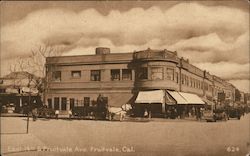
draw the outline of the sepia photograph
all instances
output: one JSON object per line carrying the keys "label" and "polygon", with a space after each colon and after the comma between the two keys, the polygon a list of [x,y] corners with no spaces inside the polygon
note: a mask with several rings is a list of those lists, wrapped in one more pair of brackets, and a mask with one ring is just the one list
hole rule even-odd
{"label": "sepia photograph", "polygon": [[13,1],[0,1],[0,156],[135,156],[250,156],[250,57],[249,22],[250,4],[248,0],[210,0],[125,1]]}

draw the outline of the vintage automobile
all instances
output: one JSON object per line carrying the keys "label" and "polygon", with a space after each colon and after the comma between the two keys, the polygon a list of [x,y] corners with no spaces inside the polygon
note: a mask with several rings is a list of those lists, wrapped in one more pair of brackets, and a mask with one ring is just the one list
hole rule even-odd
{"label": "vintage automobile", "polygon": [[242,113],[240,108],[232,108],[234,107],[228,109],[228,118],[236,118],[240,120]]}
{"label": "vintage automobile", "polygon": [[45,107],[41,107],[37,109],[38,117],[51,118],[55,117],[55,110]]}
{"label": "vintage automobile", "polygon": [[2,106],[2,113],[14,113],[15,109],[15,105],[12,103]]}
{"label": "vintage automobile", "polygon": [[224,121],[228,120],[228,117],[226,113],[223,109],[217,109],[215,110],[207,110],[203,111],[203,114],[202,119],[206,120],[207,122],[211,121],[209,122],[216,122],[218,120],[224,120]]}

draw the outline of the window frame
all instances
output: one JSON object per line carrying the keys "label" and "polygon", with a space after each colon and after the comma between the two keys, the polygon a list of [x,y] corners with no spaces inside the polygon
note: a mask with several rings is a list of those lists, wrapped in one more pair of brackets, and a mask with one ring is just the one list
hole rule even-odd
{"label": "window frame", "polygon": [[[54,108],[55,110],[59,110],[60,109],[60,98],[59,97],[54,97]],[[57,106],[57,109],[56,106]],[[57,103],[56,103],[57,102]],[[58,106],[57,105],[58,105]]]}
{"label": "window frame", "polygon": [[[77,78],[75,79],[80,78],[81,78],[81,70],[75,70],[71,71],[71,78]],[[79,76],[74,76],[74,73],[79,73]]]}
{"label": "window frame", "polygon": [[[93,81],[101,81],[101,70],[91,70],[90,73],[90,80]],[[98,72],[99,73],[94,73],[94,72]],[[98,76],[98,77],[95,76],[99,75]]]}
{"label": "window frame", "polygon": [[[156,66],[152,66],[151,69],[151,79],[154,80],[163,80],[164,78],[164,68],[162,67]],[[161,78],[157,77],[155,79],[154,74],[158,75],[160,73],[161,74]],[[158,69],[162,70],[160,72],[155,70],[155,69],[160,70]]]}
{"label": "window frame", "polygon": [[[132,80],[132,69],[122,69],[122,80]],[[125,71],[128,71],[128,73],[126,73],[128,76],[128,78],[125,78],[125,73],[124,75]],[[127,76],[126,75],[126,77],[127,77]]]}
{"label": "window frame", "polygon": [[[61,82],[62,79],[62,74],[61,71],[54,71],[52,72],[52,80],[53,82]],[[59,76],[59,78],[57,78],[57,74],[59,74],[58,76]],[[60,73],[60,74],[59,73]]]}
{"label": "window frame", "polygon": [[[174,75],[175,71],[174,68],[168,67],[166,69],[166,80],[168,80],[174,81],[175,77],[174,79],[175,73]],[[171,70],[171,74],[170,77],[172,78],[169,79],[169,72],[167,71]]]}
{"label": "window frame", "polygon": [[142,80],[148,80],[148,67],[142,67],[138,69],[137,75],[137,79]]}
{"label": "window frame", "polygon": [[73,109],[75,106],[75,99],[73,98],[68,99],[70,100],[70,109]]}
{"label": "window frame", "polygon": [[84,106],[90,106],[90,100],[91,102],[90,97],[85,97],[84,96],[83,101]]}
{"label": "window frame", "polygon": [[47,100],[48,104],[48,108],[52,109],[53,105],[52,104],[52,98],[48,98]]}
{"label": "window frame", "polygon": [[67,110],[67,97],[61,97],[61,110],[65,110],[63,111]]}
{"label": "window frame", "polygon": [[111,69],[110,71],[111,81],[120,81],[121,79],[121,73],[120,69]]}

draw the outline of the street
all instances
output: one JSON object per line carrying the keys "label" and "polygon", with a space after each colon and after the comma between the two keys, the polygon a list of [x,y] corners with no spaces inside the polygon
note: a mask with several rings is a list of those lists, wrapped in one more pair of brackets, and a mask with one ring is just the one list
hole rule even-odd
{"label": "street", "polygon": [[247,147],[247,142],[249,142],[249,118],[249,114],[239,120],[233,119],[228,121],[208,122],[190,121],[163,119],[157,119],[153,118],[151,122],[130,122],[126,121],[122,122],[114,121],[113,122],[107,121],[82,120],[44,119],[40,118],[35,122],[30,119],[29,134],[26,134],[26,117],[1,117],[1,152],[3,155],[16,156],[24,156],[63,155],[121,155],[126,156],[141,155],[149,156],[154,155],[187,156],[222,156],[226,155],[235,156],[244,156],[250,151]]}

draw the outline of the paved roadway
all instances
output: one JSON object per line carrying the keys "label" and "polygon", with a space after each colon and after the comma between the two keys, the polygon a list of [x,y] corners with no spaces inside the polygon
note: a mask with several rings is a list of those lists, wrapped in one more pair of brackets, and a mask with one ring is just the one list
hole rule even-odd
{"label": "paved roadway", "polygon": [[226,122],[220,122],[212,123],[193,121],[155,119],[149,122],[119,122],[101,121],[79,120],[54,120],[38,119],[36,122],[30,121],[30,125],[29,134],[25,134],[26,130],[26,119],[22,117],[1,117],[1,150],[4,156],[41,156],[46,155],[50,156],[65,155],[99,155],[103,156],[110,155],[115,155],[132,156],[136,155],[145,156],[157,155],[172,156],[244,156],[250,151],[247,147],[247,142],[249,142],[250,132],[250,114],[239,120],[230,120]]}

